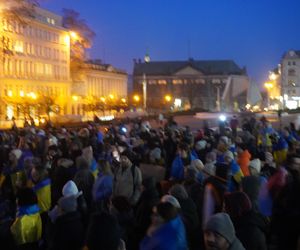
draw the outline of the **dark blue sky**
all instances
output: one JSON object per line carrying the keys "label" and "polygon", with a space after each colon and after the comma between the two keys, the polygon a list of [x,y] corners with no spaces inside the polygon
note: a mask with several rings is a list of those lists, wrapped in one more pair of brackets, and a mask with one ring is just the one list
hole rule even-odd
{"label": "dark blue sky", "polygon": [[126,70],[131,75],[133,64],[133,58],[142,58],[148,49],[151,60],[186,60],[190,56],[196,59],[233,59],[238,65],[247,67],[249,75],[260,84],[267,79],[268,71],[277,66],[283,53],[290,49],[300,49],[300,0],[294,0],[171,0],[60,0],[41,0],[41,6],[56,13],[61,14],[61,8],[69,8],[80,12],[81,16],[97,34],[91,53],[91,58],[101,58],[107,63]]}

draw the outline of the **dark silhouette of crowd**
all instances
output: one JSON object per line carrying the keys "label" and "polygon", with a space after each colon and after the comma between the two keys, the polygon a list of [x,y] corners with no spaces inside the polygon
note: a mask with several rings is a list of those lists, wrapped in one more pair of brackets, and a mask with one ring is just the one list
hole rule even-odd
{"label": "dark silhouette of crowd", "polygon": [[300,249],[300,137],[294,124],[275,130],[267,119],[245,118],[234,116],[230,122],[220,121],[218,128],[211,128],[208,122],[199,123],[199,131],[191,131],[189,127],[180,127],[172,117],[151,126],[149,122],[141,119],[135,119],[126,123],[113,123],[105,127],[95,123],[86,124],[79,128],[70,128],[49,126],[43,129],[26,124],[25,128],[19,129],[15,126],[10,130],[0,131],[0,248],[7,250],[16,249],[45,250],[178,250],[225,249],[236,250],[242,249],[257,250],[289,250]]}

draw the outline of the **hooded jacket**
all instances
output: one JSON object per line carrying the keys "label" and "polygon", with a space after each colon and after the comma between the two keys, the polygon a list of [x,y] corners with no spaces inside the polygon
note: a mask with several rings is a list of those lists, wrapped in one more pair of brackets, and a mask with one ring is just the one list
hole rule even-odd
{"label": "hooded jacket", "polygon": [[185,229],[183,223],[178,215],[177,217],[164,224],[154,232],[152,236],[146,236],[143,240],[140,245],[140,250],[188,250],[187,245]]}
{"label": "hooded jacket", "polygon": [[208,221],[205,227],[205,230],[212,231],[219,234],[223,237],[228,241],[230,245],[228,249],[229,250],[245,250],[245,249],[235,234],[235,230],[232,222],[228,214],[224,213],[218,213],[214,215],[213,215]]}

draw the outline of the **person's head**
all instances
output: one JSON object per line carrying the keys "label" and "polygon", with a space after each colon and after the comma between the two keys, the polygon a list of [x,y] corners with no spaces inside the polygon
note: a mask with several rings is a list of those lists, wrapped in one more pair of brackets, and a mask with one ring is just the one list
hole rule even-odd
{"label": "person's head", "polygon": [[261,161],[258,159],[252,159],[254,160],[250,161],[249,166],[249,170],[251,175],[255,176],[259,175],[259,174],[261,170]]}
{"label": "person's head", "polygon": [[152,224],[157,225],[158,225],[169,222],[171,220],[177,217],[178,213],[178,209],[175,206],[168,202],[160,202],[159,204],[152,208],[152,215],[151,220],[152,218]]}
{"label": "person's head", "polygon": [[89,250],[118,250],[120,242],[121,236],[121,231],[117,221],[115,217],[107,213],[101,212],[103,213],[99,213],[93,214],[88,227],[86,240],[86,244]]}
{"label": "person's head", "polygon": [[225,212],[229,214],[231,218],[239,218],[246,214],[247,213],[252,209],[252,205],[250,200],[247,195],[243,192],[235,192],[231,193],[225,194],[224,198]]}
{"label": "person's head", "polygon": [[15,149],[11,151],[10,150],[9,157],[9,161],[14,164],[15,163],[16,165],[21,156],[22,155],[22,151],[19,149]]}
{"label": "person's head", "polygon": [[229,164],[234,160],[234,156],[232,152],[228,150],[228,152],[227,150],[224,154],[224,159],[225,163]]}
{"label": "person's head", "polygon": [[228,250],[235,238],[235,230],[231,220],[228,214],[224,213],[218,213],[212,216],[211,216],[207,223],[205,227],[204,235],[204,239],[206,248],[206,250]]}
{"label": "person's head", "polygon": [[204,162],[208,163],[212,163],[216,161],[216,153],[213,151],[209,152],[206,154],[206,160],[205,158],[206,161]]}
{"label": "person's head", "polygon": [[62,193],[64,197],[74,196],[77,197],[81,195],[82,193],[82,191],[79,192],[77,186],[74,181],[71,180],[67,182],[64,186],[62,190]]}
{"label": "person's head", "polygon": [[128,157],[127,155],[123,154],[120,156],[120,159],[121,167],[126,168],[127,168],[131,167],[132,163]]}
{"label": "person's head", "polygon": [[61,197],[58,201],[58,205],[59,213],[62,214],[73,212],[75,212],[77,209],[77,197],[74,195],[70,195],[72,196],[65,196]]}
{"label": "person's head", "polygon": [[179,184],[175,184],[175,185],[171,187],[169,191],[170,195],[174,196],[177,199],[184,200],[188,198],[188,195],[183,185]]}
{"label": "person's head", "polygon": [[33,182],[36,183],[37,183],[47,178],[48,178],[48,172],[44,165],[43,166],[40,160],[41,159],[35,158],[34,159],[32,163],[31,176]]}
{"label": "person's head", "polygon": [[80,156],[76,158],[76,168],[79,169],[89,169],[90,165],[88,160],[84,157],[82,156]]}
{"label": "person's head", "polygon": [[189,153],[189,148],[188,144],[184,143],[180,143],[178,146],[178,152],[180,156],[180,157],[185,158],[187,158]]}

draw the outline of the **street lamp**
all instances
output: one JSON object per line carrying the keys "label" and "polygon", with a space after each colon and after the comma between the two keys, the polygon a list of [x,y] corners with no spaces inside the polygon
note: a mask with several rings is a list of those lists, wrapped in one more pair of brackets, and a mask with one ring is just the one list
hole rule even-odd
{"label": "street lamp", "polygon": [[140,99],[139,95],[135,95],[134,94],[133,99],[135,102],[139,102],[140,100]]}
{"label": "street lamp", "polygon": [[166,102],[170,102],[172,99],[173,98],[169,95],[165,95],[164,99],[165,99]]}

